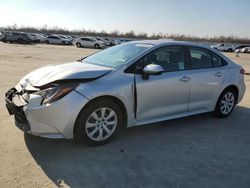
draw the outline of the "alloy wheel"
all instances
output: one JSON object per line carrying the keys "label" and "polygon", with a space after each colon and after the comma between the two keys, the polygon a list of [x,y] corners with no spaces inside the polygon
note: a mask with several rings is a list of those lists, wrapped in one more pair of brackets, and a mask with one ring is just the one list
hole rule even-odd
{"label": "alloy wheel", "polygon": [[85,130],[88,137],[92,140],[97,141],[101,141],[105,140],[111,136],[113,134],[117,127],[118,121],[116,113],[111,108],[105,107],[101,107],[103,108],[99,108],[90,114],[86,121]]}
{"label": "alloy wheel", "polygon": [[231,92],[227,92],[223,97],[220,104],[220,108],[221,112],[225,115],[229,114],[232,110],[234,106],[235,102],[235,98],[233,93]]}

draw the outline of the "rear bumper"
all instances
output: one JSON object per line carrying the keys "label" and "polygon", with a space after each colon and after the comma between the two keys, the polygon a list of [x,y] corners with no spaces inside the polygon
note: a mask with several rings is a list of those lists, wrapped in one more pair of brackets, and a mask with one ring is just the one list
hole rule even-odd
{"label": "rear bumper", "polygon": [[10,115],[14,115],[15,121],[16,126],[23,131],[29,133],[33,135],[38,136],[49,138],[65,138],[69,139],[73,138],[74,123],[79,113],[83,107],[88,101],[86,98],[74,91],[65,96],[61,99],[48,105],[41,105],[42,98],[38,95],[30,94],[29,102],[27,103],[23,102],[18,92],[14,87],[7,92],[5,96],[6,106],[10,114]]}
{"label": "rear bumper", "polygon": [[246,88],[245,82],[244,81],[240,82],[240,83],[238,87],[238,91],[239,89],[237,104],[240,103],[244,96]]}

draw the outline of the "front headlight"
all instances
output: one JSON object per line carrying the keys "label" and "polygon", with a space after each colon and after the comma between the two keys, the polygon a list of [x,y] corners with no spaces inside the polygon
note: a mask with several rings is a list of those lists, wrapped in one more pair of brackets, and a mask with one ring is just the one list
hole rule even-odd
{"label": "front headlight", "polygon": [[39,95],[41,96],[43,100],[42,100],[41,104],[45,105],[56,101],[60,99],[69,93],[73,90],[79,85],[77,84],[54,84],[49,86],[48,87],[48,88],[35,92],[34,94]]}

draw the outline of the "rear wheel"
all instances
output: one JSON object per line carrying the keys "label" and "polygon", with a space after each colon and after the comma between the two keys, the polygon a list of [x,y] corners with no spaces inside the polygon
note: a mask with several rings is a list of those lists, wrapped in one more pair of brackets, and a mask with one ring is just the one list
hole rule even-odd
{"label": "rear wheel", "polygon": [[50,43],[47,39],[45,42],[46,44],[50,44]]}
{"label": "rear wheel", "polygon": [[222,93],[217,102],[217,104],[214,112],[217,117],[221,117],[224,118],[230,115],[233,110],[235,106],[236,102],[237,99],[236,94],[234,90],[229,88],[230,89],[227,89]]}
{"label": "rear wheel", "polygon": [[99,44],[95,44],[94,46],[97,50],[98,49],[100,48]]}
{"label": "rear wheel", "polygon": [[228,49],[228,52],[233,52],[233,49],[229,48],[231,49]]}
{"label": "rear wheel", "polygon": [[85,141],[89,144],[94,145],[100,145],[104,144],[108,142],[115,136],[119,129],[122,125],[123,121],[123,117],[122,112],[120,108],[116,103],[111,100],[96,100],[87,105],[79,114],[76,121],[75,126],[74,137],[76,140]]}

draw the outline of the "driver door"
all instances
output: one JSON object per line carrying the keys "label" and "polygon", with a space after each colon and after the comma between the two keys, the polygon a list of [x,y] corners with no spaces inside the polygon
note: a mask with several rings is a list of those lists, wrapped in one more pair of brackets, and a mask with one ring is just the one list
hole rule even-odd
{"label": "driver door", "polygon": [[137,108],[136,115],[138,120],[147,120],[167,117],[169,116],[173,116],[184,113],[188,111],[188,101],[191,87],[190,78],[188,75],[188,70],[186,70],[186,64],[185,60],[184,49],[180,46],[167,46],[154,51],[145,56],[142,60],[139,61],[139,66],[144,67],[149,64],[157,64],[163,66],[164,72],[160,75],[149,75],[147,80],[140,74],[135,75],[136,86],[137,100]]}

